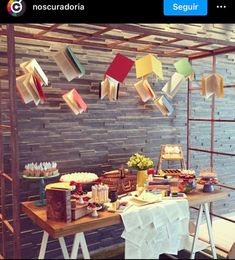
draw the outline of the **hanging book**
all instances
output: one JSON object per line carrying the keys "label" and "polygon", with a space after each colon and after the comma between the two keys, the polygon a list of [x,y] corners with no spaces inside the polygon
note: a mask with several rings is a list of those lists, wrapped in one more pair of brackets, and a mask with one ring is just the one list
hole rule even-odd
{"label": "hanging book", "polygon": [[44,103],[46,98],[43,90],[42,84],[38,78],[39,77],[34,77],[33,75],[34,82],[38,92],[40,99],[40,103],[42,104]]}
{"label": "hanging book", "polygon": [[44,103],[45,97],[41,84],[36,76],[33,76],[33,75],[29,73],[16,78],[16,86],[23,101],[26,104],[32,101],[34,101],[35,105],[37,105],[40,103]]}
{"label": "hanging book", "polygon": [[144,103],[151,99],[155,99],[156,96],[155,95],[154,91],[153,91],[151,86],[147,80],[148,79],[143,79],[134,84],[135,87],[139,95]]}
{"label": "hanging book", "polygon": [[115,100],[114,101],[118,99],[119,87],[119,82],[109,77],[107,77],[104,79],[105,80],[101,82],[100,87],[99,95],[100,99],[102,99],[106,96],[108,96],[109,100],[111,101]]}
{"label": "hanging book", "polygon": [[207,98],[215,94],[218,98],[223,98],[224,96],[224,80],[222,76],[216,73],[213,73],[206,76],[202,77],[201,83],[202,91],[202,96],[204,96]]}
{"label": "hanging book", "polygon": [[73,52],[71,48],[70,47],[66,47],[66,48],[56,53],[53,57],[58,66],[61,70],[68,81],[70,81],[77,77],[80,78],[85,74],[85,70],[79,60]]}
{"label": "hanging book", "polygon": [[134,63],[135,62],[125,56],[118,53],[108,68],[105,74],[105,75],[110,77],[115,80],[119,82],[123,82],[131,69]]}
{"label": "hanging book", "polygon": [[174,109],[170,101],[163,95],[164,96],[158,97],[154,100],[154,103],[158,108],[162,114],[162,115],[167,116],[171,115],[173,113]]}
{"label": "hanging book", "polygon": [[185,77],[181,74],[176,72],[176,73],[173,74],[171,78],[165,85],[162,89],[162,90],[168,97],[172,99],[176,94],[179,90],[181,85],[185,80]]}
{"label": "hanging book", "polygon": [[40,79],[41,84],[46,85],[47,87],[48,83],[48,79],[44,72],[36,60],[37,59],[33,59],[31,60],[20,64],[20,67],[25,74],[30,73],[37,77],[38,77],[39,81]]}
{"label": "hanging book", "polygon": [[152,73],[155,73],[162,81],[163,79],[163,75],[162,64],[160,60],[159,60],[154,56],[150,54],[147,55],[135,61],[136,71],[136,77],[139,78],[146,76]]}
{"label": "hanging book", "polygon": [[33,102],[33,98],[32,96],[29,92],[27,88],[27,86],[29,83],[29,79],[31,75],[31,74],[27,73],[29,74],[25,74],[16,78],[16,87],[24,103],[27,104],[31,102],[32,100]]}
{"label": "hanging book", "polygon": [[175,63],[174,62],[174,66],[177,72],[181,74],[186,78],[188,78],[192,79],[192,78],[194,74],[194,72],[192,66],[189,61],[188,58],[185,58],[181,59]]}
{"label": "hanging book", "polygon": [[65,101],[67,104],[76,115],[80,114],[85,111],[87,110],[87,106],[85,102],[84,102],[82,98],[75,89],[72,89],[72,90],[62,96]]}

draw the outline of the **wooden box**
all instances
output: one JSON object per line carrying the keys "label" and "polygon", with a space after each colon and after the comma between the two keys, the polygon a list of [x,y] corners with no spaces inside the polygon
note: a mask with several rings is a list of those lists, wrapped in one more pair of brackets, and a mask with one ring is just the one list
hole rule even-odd
{"label": "wooden box", "polygon": [[90,213],[90,212],[87,208],[88,204],[86,203],[83,205],[77,205],[76,208],[72,208],[72,220],[76,220]]}
{"label": "wooden box", "polygon": [[47,217],[50,221],[51,220],[66,222],[71,222],[71,192],[70,190],[62,189],[58,189],[52,188],[46,190],[46,200],[47,204],[46,207]]}

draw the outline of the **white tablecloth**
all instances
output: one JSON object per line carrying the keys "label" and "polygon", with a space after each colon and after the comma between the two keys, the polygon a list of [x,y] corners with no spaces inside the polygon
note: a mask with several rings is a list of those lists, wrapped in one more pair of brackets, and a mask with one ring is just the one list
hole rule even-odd
{"label": "white tablecloth", "polygon": [[140,207],[134,205],[124,212],[120,214],[125,228],[122,236],[125,240],[125,259],[158,259],[160,254],[164,253],[175,254],[180,250],[184,249],[184,246],[189,237],[188,229],[189,219],[189,207],[187,199],[181,199],[179,200],[168,200]]}

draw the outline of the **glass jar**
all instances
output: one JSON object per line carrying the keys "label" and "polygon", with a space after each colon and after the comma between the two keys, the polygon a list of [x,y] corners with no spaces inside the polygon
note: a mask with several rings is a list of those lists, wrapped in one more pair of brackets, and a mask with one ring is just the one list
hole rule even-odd
{"label": "glass jar", "polygon": [[117,191],[110,191],[109,194],[109,198],[111,202],[113,202],[117,201],[118,197],[118,195]]}
{"label": "glass jar", "polygon": [[181,192],[188,193],[196,189],[196,182],[195,175],[190,176],[180,175],[179,174],[179,179],[178,188]]}

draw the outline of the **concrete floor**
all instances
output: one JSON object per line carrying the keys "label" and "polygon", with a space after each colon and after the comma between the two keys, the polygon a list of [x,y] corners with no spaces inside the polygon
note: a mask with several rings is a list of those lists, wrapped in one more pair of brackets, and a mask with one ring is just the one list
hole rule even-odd
{"label": "concrete floor", "polygon": [[[219,248],[223,248],[223,250],[229,251],[232,245],[235,241],[235,224],[231,222],[226,221],[222,219],[217,218],[213,218],[213,232],[215,243]],[[209,241],[206,225],[206,223],[201,226],[199,237],[200,237]],[[226,217],[235,220],[235,213],[232,214],[224,215]]]}

